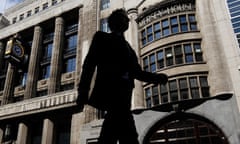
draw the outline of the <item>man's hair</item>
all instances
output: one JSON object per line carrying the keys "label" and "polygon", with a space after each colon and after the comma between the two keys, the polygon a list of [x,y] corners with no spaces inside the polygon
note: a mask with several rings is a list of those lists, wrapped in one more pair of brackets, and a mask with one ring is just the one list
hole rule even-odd
{"label": "man's hair", "polygon": [[126,15],[127,13],[125,9],[122,8],[114,10],[108,18],[108,25],[111,30],[115,30],[120,29],[118,28],[122,26],[120,26],[121,24],[122,19],[123,21],[123,16],[125,19],[125,16],[128,20],[128,16],[127,18]]}

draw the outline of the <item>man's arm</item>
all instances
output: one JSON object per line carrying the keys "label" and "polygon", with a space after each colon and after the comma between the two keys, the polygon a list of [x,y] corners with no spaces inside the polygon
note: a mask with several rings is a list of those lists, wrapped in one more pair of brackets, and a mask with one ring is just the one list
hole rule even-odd
{"label": "man's arm", "polygon": [[98,31],[94,36],[90,47],[85,59],[82,67],[82,71],[80,80],[78,88],[78,93],[77,104],[81,107],[79,108],[83,108],[84,104],[86,104],[88,100],[88,96],[90,87],[93,74],[95,70],[97,62],[97,43]]}
{"label": "man's arm", "polygon": [[131,52],[133,56],[132,55],[133,59],[132,57],[133,65],[133,69],[135,78],[141,81],[152,83],[159,84],[166,84],[168,80],[168,76],[166,74],[162,73],[156,74],[158,73],[153,73],[145,71],[143,71],[139,63],[138,62],[137,57],[134,51],[134,50],[131,49]]}

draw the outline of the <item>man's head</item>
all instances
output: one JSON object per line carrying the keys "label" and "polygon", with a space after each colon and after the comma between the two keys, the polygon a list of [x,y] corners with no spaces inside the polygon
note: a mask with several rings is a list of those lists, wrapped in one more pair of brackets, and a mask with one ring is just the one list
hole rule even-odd
{"label": "man's head", "polygon": [[125,32],[128,28],[129,23],[129,19],[127,15],[127,12],[123,9],[116,9],[116,11],[115,9],[109,17],[108,16],[108,21],[109,27],[112,32]]}

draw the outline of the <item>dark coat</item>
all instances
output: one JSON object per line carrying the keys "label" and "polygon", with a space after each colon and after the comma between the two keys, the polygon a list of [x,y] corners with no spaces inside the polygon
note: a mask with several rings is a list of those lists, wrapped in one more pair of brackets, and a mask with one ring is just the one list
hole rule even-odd
{"label": "dark coat", "polygon": [[[80,81],[78,90],[79,94],[78,100],[81,101],[81,100],[99,109],[106,110],[118,108],[122,109],[123,108],[130,109],[131,104],[131,100],[132,90],[134,87],[134,79],[147,82],[159,82],[159,79],[157,80],[156,74],[148,72],[142,71],[141,67],[138,62],[138,59],[135,52],[124,38],[111,33],[108,33],[97,31],[94,36],[88,53],[85,59],[82,69],[82,73]],[[96,68],[97,72],[94,88],[88,101],[88,95],[93,74]]]}

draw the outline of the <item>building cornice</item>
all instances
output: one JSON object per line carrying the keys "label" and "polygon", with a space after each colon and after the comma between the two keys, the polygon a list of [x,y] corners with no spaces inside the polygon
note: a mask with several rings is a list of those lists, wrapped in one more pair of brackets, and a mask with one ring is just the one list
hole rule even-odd
{"label": "building cornice", "polygon": [[45,21],[54,17],[56,17],[62,14],[75,8],[79,8],[83,7],[82,1],[71,0],[67,0],[57,5],[33,15],[29,17],[15,23],[1,29],[0,30],[1,36],[0,34],[0,39],[3,39],[15,34],[16,33],[23,30],[40,24],[40,23]]}
{"label": "building cornice", "polygon": [[64,107],[65,108],[75,106],[76,104],[75,102],[77,98],[77,91],[75,90],[71,91],[66,91],[57,93],[50,96],[48,95],[40,97],[33,98],[22,101],[1,106],[0,109],[0,120],[5,119],[16,117],[23,116],[36,113],[43,112],[60,109]]}

